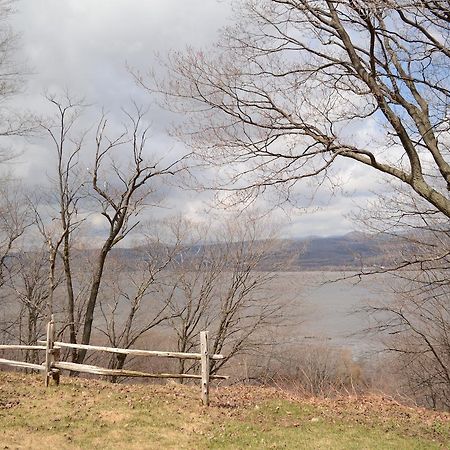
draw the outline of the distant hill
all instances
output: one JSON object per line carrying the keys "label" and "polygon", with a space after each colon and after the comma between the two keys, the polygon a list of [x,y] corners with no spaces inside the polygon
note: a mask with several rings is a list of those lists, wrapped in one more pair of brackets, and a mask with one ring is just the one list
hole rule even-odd
{"label": "distant hill", "polygon": [[[392,251],[397,249],[396,255],[400,253],[401,240],[391,237],[372,236],[361,233],[353,232],[342,236],[322,237],[311,237],[299,239],[279,240],[277,244],[267,256],[261,265],[261,269],[268,270],[282,270],[291,271],[302,270],[353,269],[375,265],[385,265],[392,261]],[[141,259],[146,250],[142,248],[116,249],[114,253],[130,261]],[[188,257],[197,253],[202,246],[196,245],[184,250],[184,256]],[[156,249],[152,249],[153,254]]]}
{"label": "distant hill", "polygon": [[291,252],[296,250],[298,254],[297,258],[292,263],[292,268],[307,269],[313,270],[338,267],[339,268],[352,268],[381,263],[386,259],[386,251],[390,243],[385,239],[369,236],[359,233],[350,233],[344,236],[320,237],[311,237],[299,240],[292,241],[291,248]]}

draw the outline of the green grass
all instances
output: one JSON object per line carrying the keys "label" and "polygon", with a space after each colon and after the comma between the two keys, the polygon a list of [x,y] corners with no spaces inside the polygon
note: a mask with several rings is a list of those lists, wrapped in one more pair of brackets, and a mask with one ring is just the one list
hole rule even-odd
{"label": "green grass", "polygon": [[308,399],[291,399],[282,393],[271,389],[248,387],[221,388],[212,391],[212,406],[206,409],[200,405],[199,388],[169,384],[164,386],[148,385],[113,385],[100,381],[90,381],[63,377],[60,387],[43,388],[41,377],[0,372],[0,448],[35,448],[162,449],[415,449],[450,448],[450,415],[402,406],[382,397],[342,397],[332,400]]}
{"label": "green grass", "polygon": [[211,448],[247,448],[251,449],[266,448],[323,449],[419,449],[443,448],[448,439],[448,423],[446,436],[442,433],[440,442],[436,441],[436,436],[427,435],[429,431],[419,423],[415,423],[414,430],[409,430],[409,436],[401,426],[394,423],[396,419],[392,418],[392,423],[384,425],[368,419],[361,423],[349,416],[347,420],[339,418],[331,413],[325,414],[319,406],[313,407],[308,405],[294,404],[284,401],[264,403],[257,414],[248,415],[245,422],[235,421],[224,424],[222,432],[211,441]]}

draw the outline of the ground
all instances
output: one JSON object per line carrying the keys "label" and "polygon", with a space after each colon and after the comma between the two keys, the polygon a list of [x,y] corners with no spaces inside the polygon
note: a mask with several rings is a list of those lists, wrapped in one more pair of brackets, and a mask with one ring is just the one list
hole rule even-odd
{"label": "ground", "polygon": [[165,385],[113,385],[103,381],[75,379],[63,376],[60,386],[44,388],[41,376],[0,372],[0,449],[80,448],[99,449],[344,449],[450,449],[450,414],[435,412],[419,408],[402,406],[390,399],[379,396],[343,396],[332,399],[302,398],[278,389],[243,386],[214,388],[211,393],[211,405],[208,409],[201,405],[199,386],[184,386],[173,383]]}

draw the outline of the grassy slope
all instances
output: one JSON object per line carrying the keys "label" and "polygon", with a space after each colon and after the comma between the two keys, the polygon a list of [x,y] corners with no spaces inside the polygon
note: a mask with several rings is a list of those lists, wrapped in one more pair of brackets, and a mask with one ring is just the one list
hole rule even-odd
{"label": "grassy slope", "polygon": [[41,379],[35,376],[0,372],[0,448],[20,448],[179,449],[237,449],[242,448],[267,449],[419,449],[450,448],[450,415],[401,406],[391,401],[377,397],[299,400],[289,399],[281,393],[270,389],[245,387],[221,388],[212,392],[212,407],[205,409],[199,403],[199,388],[169,384],[165,386],[138,386],[112,385],[105,382],[63,378],[61,386],[44,389]]}

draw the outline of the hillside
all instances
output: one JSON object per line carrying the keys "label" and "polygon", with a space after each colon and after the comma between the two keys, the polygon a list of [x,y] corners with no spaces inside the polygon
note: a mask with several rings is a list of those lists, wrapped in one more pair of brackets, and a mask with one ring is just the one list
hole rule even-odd
{"label": "hillside", "polygon": [[52,386],[46,391],[39,376],[0,372],[0,448],[54,448],[65,449],[84,448],[119,449],[338,449],[427,449],[450,448],[450,415],[399,405],[391,400],[376,396],[368,397],[344,397],[333,399],[308,399],[294,398],[274,389],[242,386],[216,388],[212,393],[212,407],[206,408],[200,407],[198,387],[188,387],[175,384],[159,385],[112,385],[105,382],[63,378],[61,386]]}
{"label": "hillside", "polygon": [[[287,271],[341,269],[359,269],[365,266],[375,265],[380,266],[392,263],[393,259],[393,250],[398,256],[401,252],[402,241],[393,237],[367,235],[362,233],[353,232],[342,236],[316,237],[312,236],[300,239],[278,239],[258,268],[265,270],[280,270]],[[162,250],[157,245],[153,248],[142,247],[114,249],[113,253],[118,257],[127,261],[131,268],[135,262],[140,260],[150,253],[155,255]],[[197,255],[203,245],[194,245],[183,250],[182,259]],[[220,247],[220,244],[211,244],[215,247]]]}
{"label": "hillside", "polygon": [[311,237],[289,241],[285,241],[283,246],[284,254],[280,253],[279,257],[288,261],[287,253],[291,255],[290,262],[290,270],[321,270],[327,268],[359,268],[373,264],[383,264],[386,259],[387,249],[394,244],[392,241],[388,241],[384,238],[376,237],[372,237],[359,233],[350,233],[343,236],[319,237]]}

